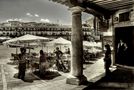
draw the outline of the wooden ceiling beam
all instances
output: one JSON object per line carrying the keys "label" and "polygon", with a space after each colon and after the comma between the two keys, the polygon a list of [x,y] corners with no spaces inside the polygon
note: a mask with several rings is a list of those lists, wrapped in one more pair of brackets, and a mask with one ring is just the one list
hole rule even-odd
{"label": "wooden ceiling beam", "polygon": [[134,1],[125,1],[127,2],[122,2],[114,3],[106,4],[102,4],[102,6],[106,6],[110,7],[117,6],[127,5],[132,4],[134,3]]}
{"label": "wooden ceiling beam", "polygon": [[115,2],[119,2],[119,0],[109,1],[108,1],[104,0],[106,1],[102,0],[103,1],[92,0],[91,2],[98,4],[106,4]]}
{"label": "wooden ceiling beam", "polygon": [[126,5],[125,5],[112,7],[108,9],[110,10],[113,11],[111,10],[116,11],[121,9],[130,8],[132,7],[134,3]]}
{"label": "wooden ceiling beam", "polygon": [[[86,9],[85,12],[90,13],[91,15],[91,13],[98,16],[103,16],[106,18],[104,19],[109,19],[111,14],[115,13],[114,12],[113,10],[111,13],[111,11],[100,6],[96,4],[91,2],[87,2],[87,0],[69,0],[71,4],[75,6],[79,6]],[[87,11],[89,10],[87,9],[92,9],[92,12],[91,10]],[[96,13],[97,13],[97,14],[96,15]]]}

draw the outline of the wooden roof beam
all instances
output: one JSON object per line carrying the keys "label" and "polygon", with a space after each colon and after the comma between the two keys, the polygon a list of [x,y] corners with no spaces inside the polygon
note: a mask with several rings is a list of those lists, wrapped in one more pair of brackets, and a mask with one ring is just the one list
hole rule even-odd
{"label": "wooden roof beam", "polygon": [[122,9],[129,8],[133,6],[133,4],[128,4],[128,5],[116,6],[109,8],[109,10],[112,9],[110,10],[115,10],[116,11]]}
{"label": "wooden roof beam", "polygon": [[89,13],[97,17],[101,20],[103,20],[103,15],[102,14],[91,9],[87,9],[83,12]]}
{"label": "wooden roof beam", "polygon": [[[87,0],[69,0],[72,5],[75,6],[79,6],[86,9],[85,12],[90,13],[92,13],[96,15],[95,13],[97,13],[97,15],[101,16],[101,15],[105,17],[105,19],[109,19],[111,14],[113,14],[113,12],[111,12],[111,11],[100,6],[96,4],[91,2],[87,2]],[[88,11],[89,8],[92,9],[93,12],[89,11],[91,10]]]}

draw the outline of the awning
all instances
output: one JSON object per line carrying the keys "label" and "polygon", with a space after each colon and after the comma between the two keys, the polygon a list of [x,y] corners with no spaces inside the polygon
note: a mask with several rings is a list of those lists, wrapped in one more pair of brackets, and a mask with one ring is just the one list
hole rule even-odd
{"label": "awning", "polygon": [[47,45],[71,45],[71,41],[65,39],[61,37],[60,37],[56,39],[54,39],[54,40],[47,43]]}
{"label": "awning", "polygon": [[20,37],[19,37],[8,40],[4,42],[3,43],[3,44],[14,43],[27,42],[40,41],[38,40],[48,41],[49,39],[49,38],[37,36],[32,35],[28,34]]}

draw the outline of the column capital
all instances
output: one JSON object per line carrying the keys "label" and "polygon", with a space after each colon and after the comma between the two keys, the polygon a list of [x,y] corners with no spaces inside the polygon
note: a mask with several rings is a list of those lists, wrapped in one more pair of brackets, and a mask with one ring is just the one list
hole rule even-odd
{"label": "column capital", "polygon": [[85,9],[79,6],[75,6],[68,9],[71,11],[73,12],[71,13],[79,13],[85,10]]}

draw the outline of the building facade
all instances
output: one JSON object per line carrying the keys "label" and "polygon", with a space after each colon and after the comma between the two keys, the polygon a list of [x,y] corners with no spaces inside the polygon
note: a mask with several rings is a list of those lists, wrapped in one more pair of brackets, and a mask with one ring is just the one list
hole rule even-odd
{"label": "building facade", "polygon": [[115,63],[120,65],[133,66],[134,66],[134,60],[133,62],[134,57],[133,53],[134,55],[134,9],[132,6],[131,8],[125,9],[120,10],[114,14],[112,20],[113,18],[113,28],[114,32],[113,30],[114,37],[115,57]]}
{"label": "building facade", "polygon": [[[28,34],[34,35],[47,37],[54,38],[62,37],[69,40],[71,39],[71,26],[65,25],[52,24],[48,23],[41,23],[31,22],[27,22],[23,23],[25,22],[13,21],[9,21],[11,22],[3,23],[0,25],[0,36],[18,37],[23,35]],[[88,27],[84,27],[82,28],[83,34],[83,38],[84,40],[88,40],[89,38],[92,34],[92,29],[91,29]]]}

